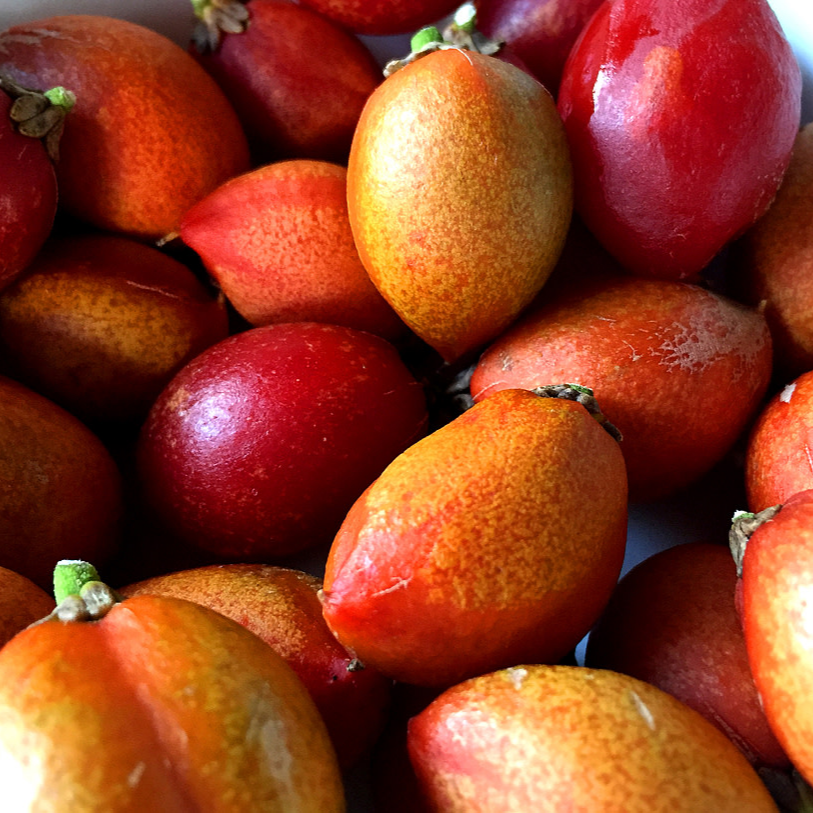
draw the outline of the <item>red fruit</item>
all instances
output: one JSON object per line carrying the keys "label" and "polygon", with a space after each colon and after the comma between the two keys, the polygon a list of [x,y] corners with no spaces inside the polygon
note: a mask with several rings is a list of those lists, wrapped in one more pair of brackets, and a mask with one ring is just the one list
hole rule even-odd
{"label": "red fruit", "polygon": [[742,618],[750,665],[769,723],[794,765],[808,782],[813,782],[813,623],[810,597],[813,592],[813,490],[793,494],[770,520],[760,525],[749,538],[742,561]]}
{"label": "red fruit", "polygon": [[813,444],[813,370],[800,376],[777,393],[762,410],[751,432],[746,453],[745,483],[749,510],[756,512],[785,501],[797,492],[813,488],[813,467],[811,463]]}
{"label": "red fruit", "polygon": [[9,116],[13,101],[7,93],[0,91],[0,290],[6,286],[30,264],[50,233],[57,208],[57,184],[55,170],[44,145],[40,140],[21,134]]}
{"label": "red fruit", "polygon": [[424,394],[389,343],[369,333],[317,323],[293,323],[250,329],[214,345],[183,368],[163,391],[150,412],[139,441],[139,470],[146,501],[166,526],[191,545],[223,556],[259,559],[286,554],[330,540],[353,501],[396,455],[424,433],[427,420]]}
{"label": "red fruit", "polygon": [[[608,275],[588,279],[582,276],[560,284],[550,297],[540,296],[536,306],[485,351],[472,374],[470,385],[474,401],[480,401],[503,389],[517,387],[529,389],[550,381],[572,382],[591,388],[608,418],[617,426],[623,437],[621,447],[627,464],[631,500],[650,500],[669,494],[699,478],[727,453],[757,409],[771,376],[771,341],[765,318],[757,311],[696,286],[665,280],[645,280],[628,276]],[[698,404],[698,392],[702,392],[702,409]]]}
{"label": "red fruit", "polygon": [[67,119],[60,145],[60,158],[57,168],[61,206],[69,213],[96,226],[142,238],[155,239],[175,229],[182,214],[199,199],[228,178],[248,168],[248,152],[245,136],[233,110],[216,84],[187,52],[165,37],[145,27],[110,17],[87,15],[66,15],[15,26],[0,34],[0,69],[22,84],[42,88],[64,85],[76,95],[76,104]]}
{"label": "red fruit", "polygon": [[184,598],[210,608],[236,621],[260,637],[285,659],[309,691],[325,723],[342,767],[346,768],[356,763],[371,746],[382,728],[390,697],[390,682],[374,670],[357,662],[333,637],[323,619],[318,593],[322,581],[306,573],[285,568],[246,564],[233,564],[204,567],[157,576],[122,588],[119,592],[125,596],[156,595]]}
{"label": "red fruit", "polygon": [[366,330],[391,340],[405,335],[406,328],[369,279],[355,247],[347,213],[345,168],[335,164],[305,160],[295,160],[267,165],[228,181],[186,212],[178,230],[183,241],[200,255],[203,262],[235,309],[254,326],[280,322],[315,321]]}
{"label": "red fruit", "polygon": [[0,647],[4,646],[9,640],[26,627],[45,617],[54,609],[55,603],[52,597],[29,579],[7,568],[0,567]]}
{"label": "red fruit", "polygon": [[767,723],[749,667],[744,636],[733,598],[738,575],[728,547],[698,543],[679,545],[649,557],[621,579],[600,620],[590,635],[586,655],[586,665],[621,672],[659,687],[696,710],[723,731],[755,766],[789,767],[788,759]]}
{"label": "red fruit", "polygon": [[[370,52],[360,41],[326,18],[298,5],[270,0],[250,0],[244,5],[235,0],[234,5],[247,15],[241,32],[217,32],[215,20],[214,49],[208,41],[198,42],[191,52],[223,90],[233,105],[247,134],[256,164],[289,157],[310,158],[346,162],[354,129],[366,99],[383,78],[381,70]],[[214,8],[228,12],[231,4],[213,1],[196,4],[196,13],[205,21]]]}
{"label": "red fruit", "polygon": [[553,95],[557,95],[563,69],[571,49],[581,31],[602,0],[476,0],[477,24],[482,33],[492,39],[505,42],[512,52],[518,56],[526,67]]}
{"label": "red fruit", "polygon": [[408,33],[437,21],[454,10],[459,5],[458,0],[301,0],[301,5],[309,7],[353,32],[360,34],[375,35],[386,35]]}
{"label": "red fruit", "polygon": [[687,278],[701,271],[727,242],[750,226],[766,209],[777,190],[787,167],[800,120],[801,78],[799,67],[767,0],[719,0],[711,6],[707,0],[615,0],[602,5],[584,29],[567,62],[559,92],[559,108],[568,133],[574,166],[577,210],[607,249],[634,273],[673,279]]}

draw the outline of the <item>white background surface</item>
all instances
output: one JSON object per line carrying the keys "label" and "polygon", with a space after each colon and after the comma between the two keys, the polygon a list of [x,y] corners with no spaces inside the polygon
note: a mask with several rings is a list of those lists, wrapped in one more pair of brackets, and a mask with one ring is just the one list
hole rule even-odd
{"label": "white background surface", "polygon": [[[686,492],[666,501],[647,506],[632,506],[627,558],[624,571],[652,553],[681,542],[724,540],[733,510],[746,507],[742,493],[740,463],[735,452],[723,465]],[[56,14],[75,13],[105,14],[120,17],[155,28],[186,47],[194,22],[190,0],[0,0],[0,28]],[[813,0],[770,0],[795,51],[804,75],[803,122],[813,121]],[[408,37],[366,38],[365,42],[381,60],[405,54]],[[363,770],[349,781],[350,810],[358,813],[371,809]]]}

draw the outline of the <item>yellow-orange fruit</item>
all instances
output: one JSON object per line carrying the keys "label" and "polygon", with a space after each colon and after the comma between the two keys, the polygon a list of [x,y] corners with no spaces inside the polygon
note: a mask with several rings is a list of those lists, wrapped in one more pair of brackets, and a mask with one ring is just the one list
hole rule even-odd
{"label": "yellow-orange fruit", "polygon": [[0,648],[21,630],[49,614],[55,607],[54,599],[40,587],[27,578],[14,571],[0,566]]}
{"label": "yellow-orange fruit", "polygon": [[542,287],[561,252],[572,212],[572,180],[569,153],[561,121],[548,91],[521,69],[491,57],[457,49],[432,52],[394,73],[370,96],[359,121],[348,162],[348,209],[356,245],[371,279],[408,326],[450,362],[465,355],[497,336]]}
{"label": "yellow-orange fruit", "polygon": [[704,810],[719,813],[774,813],[778,810],[756,772],[727,737],[696,712],[655,687],[619,673],[578,667],[529,665],[515,667],[480,677],[449,689],[409,723],[409,752],[422,788],[436,813],[525,813],[529,811],[583,813],[697,813]]}
{"label": "yellow-orange fruit", "polygon": [[601,613],[617,580],[625,549],[627,510],[626,471],[619,446],[580,403],[509,389],[479,404],[398,456],[353,506],[338,533],[329,554],[323,588],[324,616],[338,639],[364,662],[397,680],[418,685],[445,686],[483,672],[524,661],[555,662],[578,642]]}

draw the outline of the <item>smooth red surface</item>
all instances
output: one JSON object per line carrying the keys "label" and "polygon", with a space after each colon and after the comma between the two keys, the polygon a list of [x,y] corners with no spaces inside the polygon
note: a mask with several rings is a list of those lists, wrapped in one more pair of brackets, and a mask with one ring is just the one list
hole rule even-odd
{"label": "smooth red surface", "polygon": [[433,23],[456,9],[459,4],[458,0],[302,0],[302,5],[307,6],[355,33],[370,35],[384,35],[412,33],[425,26]]}
{"label": "smooth red surface", "polygon": [[233,336],[206,350],[177,374],[152,408],[139,441],[139,469],[146,500],[168,527],[193,546],[228,557],[264,559],[327,542],[337,530],[349,506],[394,457],[424,433],[427,419],[424,393],[388,342],[369,333],[317,323],[293,323],[255,328]]}
{"label": "smooth red surface", "polygon": [[600,240],[626,267],[639,274],[674,279],[688,278],[702,270],[727,242],[751,225],[767,208],[783,177],[800,122],[801,78],[799,67],[767,0],[617,0],[602,5],[584,29],[565,66],[558,100],[573,154],[577,210]]}

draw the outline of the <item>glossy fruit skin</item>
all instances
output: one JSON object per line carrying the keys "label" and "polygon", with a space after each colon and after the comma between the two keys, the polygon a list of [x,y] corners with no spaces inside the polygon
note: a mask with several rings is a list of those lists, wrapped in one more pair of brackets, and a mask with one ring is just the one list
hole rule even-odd
{"label": "glossy fruit skin", "polygon": [[0,213],[0,291],[26,268],[35,257],[50,233],[56,212],[58,194],[55,170],[42,141],[18,133],[9,116],[12,100],[5,92],[0,91]]}
{"label": "glossy fruit skin", "polygon": [[664,550],[644,560],[621,579],[597,625],[590,632],[585,660],[586,666],[620,672],[654,685],[702,714],[733,741],[753,765],[787,769],[790,763],[767,722],[751,675],[742,627],[733,599],[737,578],[736,567],[727,546],[704,543],[686,543]]}
{"label": "glossy fruit skin", "polygon": [[193,55],[224,91],[238,115],[249,140],[255,166],[284,158],[307,158],[346,162],[354,129],[366,99],[383,78],[381,70],[368,49],[360,41],[326,18],[298,5],[272,0],[250,0],[246,5],[249,15],[248,29],[240,33],[224,34],[217,50],[201,53],[193,47]]}
{"label": "glossy fruit skin", "polygon": [[408,745],[411,759],[433,811],[464,813],[492,811],[572,811],[578,813],[601,810],[649,813],[656,811],[777,811],[775,806],[755,771],[727,738],[701,716],[664,692],[636,679],[613,672],[575,667],[529,665],[513,667],[469,680],[448,690],[409,723]]}
{"label": "glossy fruit skin", "polygon": [[369,35],[386,35],[412,33],[418,29],[436,22],[456,9],[459,4],[454,0],[303,0],[302,5],[310,8],[354,33]]}
{"label": "glossy fruit skin", "polygon": [[738,297],[749,303],[762,306],[773,336],[775,368],[787,381],[813,369],[813,240],[810,236],[813,232],[813,122],[802,128],[796,139],[792,159],[776,197],[768,210],[734,247],[731,277]]}
{"label": "glossy fruit skin", "polygon": [[133,811],[153,809],[158,798],[163,812],[194,809],[262,811],[344,811],[340,774],[322,722],[300,681],[270,647],[231,620],[188,601],[140,595],[114,606],[103,619],[92,622],[48,622],[22,632],[0,653],[0,739],[7,767],[7,796],[36,809],[58,809],[69,800],[83,810]]}
{"label": "glossy fruit skin", "polygon": [[174,230],[183,212],[221,182],[248,168],[248,145],[236,115],[220,89],[188,53],[162,35],[132,22],[96,15],[64,15],[15,26],[0,34],[0,69],[24,86],[45,89],[62,84],[76,95],[77,103],[68,116],[60,143],[60,159],[57,168],[61,207],[67,212],[99,228],[143,239],[157,239]]}
{"label": "glossy fruit skin", "polygon": [[185,265],[153,248],[124,237],[96,234],[57,238],[50,240],[24,275],[0,294],[0,352],[9,374],[94,426],[142,422],[156,397],[177,371],[200,352],[228,335],[228,318],[224,301],[211,293]]}
{"label": "glossy fruit skin", "polygon": [[745,484],[749,510],[756,513],[768,507],[784,502],[797,492],[813,488],[813,475],[810,464],[810,445],[813,438],[813,370],[800,376],[774,395],[760,413],[750,433],[746,450]]}
{"label": "glossy fruit skin", "polygon": [[519,57],[530,72],[556,97],[566,59],[578,36],[602,0],[477,0],[477,26],[482,33],[494,40],[503,41]]}
{"label": "glossy fruit skin", "polygon": [[538,82],[517,67],[474,52],[447,50],[431,53],[392,74],[371,96],[359,121],[348,164],[348,212],[358,251],[371,279],[406,324],[449,363],[471,353],[503,331],[544,284],[562,249],[572,212],[572,183],[565,135],[551,97]]}
{"label": "glossy fruit skin", "polygon": [[355,764],[372,745],[382,728],[389,705],[391,682],[370,668],[349,669],[353,659],[331,634],[323,619],[318,594],[322,580],[302,571],[259,564],[228,564],[209,566],[155,576],[120,589],[122,596],[157,595],[183,598],[201,604],[234,620],[261,638],[285,659],[307,689],[325,723],[341,767],[345,769]]}
{"label": "glossy fruit skin", "polygon": [[301,159],[269,164],[234,178],[213,191],[185,214],[178,229],[183,242],[195,250],[234,308],[253,326],[282,322],[311,321],[333,324],[369,331],[392,341],[407,334],[406,328],[369,279],[355,247],[347,213],[346,188],[346,168],[334,163]]}
{"label": "glossy fruit skin", "polygon": [[[604,412],[623,434],[621,446],[627,464],[632,501],[645,501],[664,497],[693,482],[724,457],[754,415],[768,386],[772,371],[771,339],[766,321],[759,312],[697,286],[666,280],[650,280],[604,273],[591,279],[583,275],[561,285],[547,297],[543,294],[523,317],[487,348],[479,360],[470,380],[471,393],[476,403],[507,387],[531,388],[552,380],[590,386]],[[697,392],[703,392],[703,409],[697,407]]]}
{"label": "glossy fruit skin", "polygon": [[425,395],[389,343],[369,333],[317,323],[292,323],[255,328],[235,335],[206,350],[178,373],[156,401],[143,428],[138,446],[139,478],[146,502],[167,528],[194,547],[233,559],[263,561],[330,541],[353,501],[395,456],[425,432],[427,419]]}
{"label": "glossy fruit skin", "polygon": [[726,243],[749,227],[768,207],[786,171],[800,119],[801,75],[790,46],[766,0],[699,0],[676,3],[659,0],[623,0],[602,5],[580,35],[566,64],[557,101],[567,131],[573,159],[577,210],[607,249],[635,274],[684,280],[699,273]]}
{"label": "glossy fruit skin", "polygon": [[0,567],[0,648],[25,628],[48,615],[56,607],[52,597],[29,579],[7,568]]}
{"label": "glossy fruit skin", "polygon": [[123,506],[121,476],[116,464],[97,436],[76,418],[52,402],[10,379],[0,376],[0,538],[2,545],[0,564],[29,578],[42,588],[50,589],[53,566],[60,559],[84,558],[104,563],[118,547]]}
{"label": "glossy fruit skin", "polygon": [[396,680],[422,686],[446,687],[462,679],[523,660],[554,661],[575,646],[601,612],[618,578],[625,547],[627,514],[626,472],[618,445],[580,403],[541,397],[525,390],[509,390],[478,404],[395,459],[350,510],[330,549],[324,578],[323,601],[325,619],[339,640],[363,661]]}
{"label": "glossy fruit skin", "polygon": [[756,530],[748,541],[743,561],[742,584],[742,619],[751,670],[764,705],[766,717],[794,765],[809,783],[813,780],[813,656],[810,641],[813,630],[808,599],[813,583],[813,491],[807,490],[790,497],[776,516]]}

